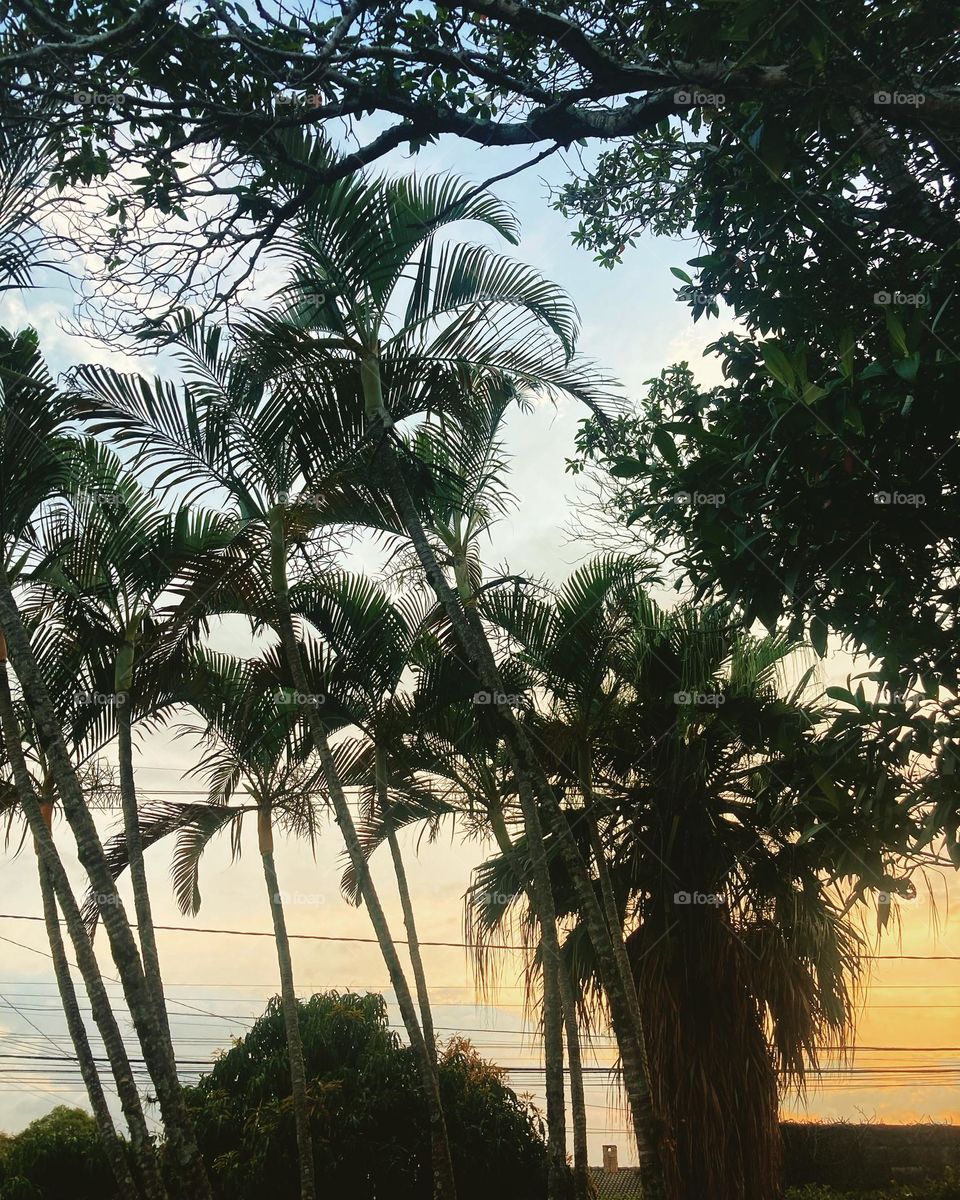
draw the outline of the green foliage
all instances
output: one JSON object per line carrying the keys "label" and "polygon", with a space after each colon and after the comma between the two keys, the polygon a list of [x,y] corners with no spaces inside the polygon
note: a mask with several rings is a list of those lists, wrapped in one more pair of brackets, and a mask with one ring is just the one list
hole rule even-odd
{"label": "green foliage", "polygon": [[[881,657],[889,681],[931,673],[955,690],[960,670],[956,633],[960,594],[956,586],[958,526],[952,498],[960,487],[960,466],[953,452],[957,425],[952,403],[959,368],[922,329],[909,335],[917,360],[890,350],[871,362],[859,357],[847,372],[838,347],[831,370],[814,377],[802,356],[774,345],[724,338],[714,348],[723,355],[727,383],[709,390],[698,387],[687,364],[668,369],[651,382],[641,413],[620,423],[611,442],[601,442],[594,426],[581,430],[580,461],[600,461],[616,479],[611,500],[618,515],[655,542],[673,547],[663,571],[689,582],[699,596],[718,590],[741,605],[745,621],[759,620],[771,629],[786,620],[795,636],[828,627],[839,632],[853,648]],[[906,363],[920,363],[919,373],[905,378]]]}
{"label": "green foliage", "polygon": [[0,1144],[0,1200],[108,1200],[115,1195],[115,1186],[109,1166],[100,1144],[95,1120],[83,1110],[59,1106]]}
{"label": "green foliage", "polygon": [[[837,254],[822,226],[836,224],[837,239],[890,227],[884,211],[851,202],[850,181],[873,180],[883,156],[858,130],[858,111],[881,123],[934,187],[950,165],[957,113],[949,91],[956,55],[951,9],[937,0],[871,5],[852,0],[787,7],[772,0],[718,0],[708,5],[667,5],[640,0],[619,12],[598,0],[551,6],[485,3],[479,11],[397,2],[328,15],[295,1],[279,16],[235,3],[182,9],[151,5],[128,22],[125,6],[86,1],[57,9],[69,30],[23,6],[9,18],[2,82],[13,127],[34,114],[38,96],[50,99],[44,115],[55,154],[53,185],[110,179],[103,189],[107,261],[120,263],[142,208],[183,221],[196,188],[189,149],[216,146],[228,166],[218,193],[234,202],[233,221],[257,221],[266,236],[284,225],[275,195],[287,158],[285,138],[305,127],[353,123],[376,111],[386,128],[355,157],[360,164],[404,145],[414,151],[447,132],[481,145],[570,144],[592,137],[617,144],[588,174],[563,192],[558,202],[582,219],[578,238],[612,263],[646,225],[671,232],[713,220],[719,195],[759,259],[780,227],[790,234],[792,263],[803,265],[802,234],[812,221],[823,253]],[[158,269],[173,283],[182,259],[174,253]],[[912,215],[903,197],[893,213],[906,223]],[[308,194],[316,175],[307,175],[297,189]],[[335,166],[341,176],[355,167],[350,161]]]}
{"label": "green foliage", "polygon": [[[728,310],[747,331],[718,338],[705,352],[719,355],[724,383],[700,388],[686,364],[670,367],[651,381],[637,416],[624,419],[608,443],[595,423],[583,430],[575,469],[596,458],[608,473],[615,516],[666,552],[662,575],[703,595],[721,594],[739,603],[745,622],[787,628],[825,654],[829,631],[878,660],[881,680],[897,693],[920,680],[928,693],[960,687],[957,493],[960,485],[956,447],[959,314],[954,284],[960,267],[956,135],[922,137],[888,114],[924,108],[918,80],[956,60],[956,47],[940,5],[830,5],[829,21],[812,4],[785,11],[758,37],[768,5],[720,3],[666,23],[664,35],[685,45],[688,58],[708,22],[719,46],[741,44],[753,66],[786,64],[810,83],[806,93],[779,104],[730,88],[725,99],[690,110],[688,128],[672,124],[602,157],[587,176],[560,192],[557,206],[582,220],[576,238],[611,266],[642,232],[695,235],[699,253],[672,272],[694,320]],[[876,88],[872,104],[851,97],[825,99],[831,77],[866,69]],[[841,44],[850,55],[846,71],[834,59]]]}
{"label": "green foliage", "polygon": [[[299,1005],[299,1021],[303,1041],[318,1185],[327,1193],[359,1200],[387,1195],[398,1200],[429,1198],[432,1189],[427,1115],[415,1059],[388,1026],[386,1008],[381,996],[330,993],[316,995]],[[295,1138],[283,1022],[276,999],[247,1035],[231,1048],[188,1095],[202,1152],[211,1169],[216,1197],[251,1200],[268,1193],[280,1200],[295,1200],[298,1186]],[[440,1056],[441,1093],[451,1142],[460,1200],[480,1200],[491,1195],[509,1195],[525,1200],[545,1194],[545,1151],[539,1118],[465,1042],[452,1042]]]}
{"label": "green foliage", "polygon": [[890,1185],[879,1190],[848,1192],[835,1190],[823,1185],[808,1185],[787,1190],[785,1200],[960,1200],[960,1184],[951,1178],[943,1181],[933,1181],[910,1184]]}
{"label": "green foliage", "polygon": [[[952,396],[958,367],[932,347],[934,339],[922,329],[917,333],[932,356],[912,381],[894,368],[905,361],[892,348],[882,360],[846,362],[839,346],[833,373],[814,384],[802,354],[782,350],[764,357],[758,344],[730,337],[716,344],[724,359],[727,383],[708,390],[698,387],[686,363],[666,370],[650,386],[643,412],[621,420],[608,440],[594,422],[582,426],[575,472],[597,462],[611,520],[634,530],[641,546],[660,551],[659,578],[690,583],[697,599],[722,594],[737,606],[742,620],[808,640],[822,658],[833,630],[850,649],[874,656],[873,670],[829,694],[841,707],[835,732],[906,786],[901,810],[889,788],[870,801],[878,813],[878,827],[902,849],[924,846],[945,831],[949,853],[958,861],[955,786],[957,723],[953,699],[960,683],[957,629],[960,606],[957,516],[952,498],[960,486]],[[922,824],[909,829],[903,819],[924,804],[931,805]]]}

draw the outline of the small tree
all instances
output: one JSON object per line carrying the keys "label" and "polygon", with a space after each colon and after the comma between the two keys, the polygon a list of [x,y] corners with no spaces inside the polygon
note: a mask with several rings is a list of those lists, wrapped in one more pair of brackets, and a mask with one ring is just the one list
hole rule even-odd
{"label": "small tree", "polygon": [[58,1106],[0,1145],[0,1200],[114,1200],[118,1195],[108,1159],[100,1142],[96,1120],[81,1109]]}
{"label": "small tree", "polygon": [[[321,993],[299,1004],[299,1022],[312,1099],[311,1118],[318,1192],[359,1200],[388,1196],[393,1200],[427,1200],[432,1191],[429,1121],[415,1056],[390,1028],[382,996]],[[297,1194],[295,1136],[281,1004],[275,998],[250,1032],[226,1054],[189,1094],[204,1155],[210,1165],[216,1196],[232,1200],[254,1200],[268,1193],[277,1200],[292,1200]],[[540,1119],[530,1105],[505,1086],[501,1071],[482,1060],[467,1042],[451,1042],[439,1059],[440,1086],[449,1129],[458,1196],[473,1200],[499,1195],[528,1200],[546,1196],[546,1151]]]}

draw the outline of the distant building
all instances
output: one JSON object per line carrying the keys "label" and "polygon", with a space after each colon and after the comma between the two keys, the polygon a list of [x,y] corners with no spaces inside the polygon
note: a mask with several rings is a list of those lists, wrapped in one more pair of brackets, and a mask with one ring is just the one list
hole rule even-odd
{"label": "distant building", "polygon": [[642,1200],[642,1194],[639,1168],[618,1167],[617,1145],[604,1145],[602,1149],[603,1155],[603,1167],[590,1169],[590,1174],[597,1200]]}

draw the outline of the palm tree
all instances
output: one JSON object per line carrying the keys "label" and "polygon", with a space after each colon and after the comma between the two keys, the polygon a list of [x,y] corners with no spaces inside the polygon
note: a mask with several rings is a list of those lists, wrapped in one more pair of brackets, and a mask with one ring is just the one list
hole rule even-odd
{"label": "palm tree", "polygon": [[[438,548],[438,558],[451,569],[457,593],[464,606],[474,606],[479,592],[504,583],[517,585],[518,579],[485,581],[479,543],[513,504],[506,478],[508,460],[501,439],[502,424],[509,404],[525,402],[523,394],[500,380],[493,386],[481,377],[473,380],[469,421],[450,423],[442,415],[426,421],[416,432],[416,455],[429,466],[438,484],[431,497],[427,531]],[[574,1175],[577,1200],[588,1200],[589,1180],[585,1101],[578,1023],[569,973],[561,958],[550,958],[550,942],[539,939],[540,970],[556,972],[556,983],[545,980],[542,992],[544,1036],[546,1045],[548,1120],[552,1141],[557,1148],[555,1170],[559,1175],[565,1158],[565,1120],[562,1031],[566,1033],[574,1139]],[[503,797],[488,797],[488,825],[503,855],[514,851],[503,813]],[[532,885],[524,886],[531,911],[536,911]]]}
{"label": "palm tree", "polygon": [[[658,1114],[665,1126],[671,1196],[771,1197],[779,1193],[778,1069],[799,1080],[823,1043],[843,1045],[849,1033],[860,943],[837,898],[834,881],[851,867],[838,839],[855,838],[819,829],[820,844],[803,837],[812,781],[864,781],[845,746],[834,745],[821,713],[802,700],[809,670],[791,694],[782,694],[782,669],[798,648],[783,637],[751,638],[736,629],[726,608],[682,606],[663,614],[638,587],[634,562],[605,558],[577,570],[553,601],[528,596],[517,602],[491,596],[489,610],[509,634],[546,700],[532,719],[555,764],[555,785],[566,793],[570,824],[592,848],[598,884],[624,930],[651,1046]],[[575,927],[568,941],[580,991],[597,995],[602,982],[590,941]],[[579,923],[575,894],[567,885],[568,913]]]}
{"label": "palm tree", "polygon": [[[300,714],[311,736],[334,810],[420,1069],[430,1119],[436,1196],[451,1200],[456,1196],[452,1162],[434,1066],[389,926],[366,862],[319,705],[314,703],[292,599],[297,580],[290,577],[310,549],[309,575],[318,575],[325,557],[323,535],[331,525],[359,524],[389,529],[389,519],[373,489],[357,489],[347,473],[362,431],[349,406],[329,405],[311,432],[316,441],[309,476],[304,477],[303,454],[288,389],[272,387],[249,358],[221,346],[221,334],[181,313],[174,328],[184,379],[182,390],[94,366],[77,370],[78,411],[120,444],[136,445],[138,465],[160,468],[166,486],[186,485],[193,495],[215,493],[233,503],[239,521],[237,551],[227,563],[195,570],[191,586],[183,588],[183,619],[239,610],[277,633]],[[317,376],[311,386],[327,387],[327,376]]]}
{"label": "palm tree", "polygon": [[[433,832],[446,817],[454,821],[469,838],[487,838],[492,834],[504,853],[527,865],[516,869],[532,913],[529,860],[522,841],[514,847],[509,830],[517,791],[495,724],[474,704],[477,676],[460,661],[441,614],[429,613],[416,658],[417,687],[405,704],[397,705],[391,725],[391,804],[373,808],[360,833],[369,855],[382,843],[393,840],[401,828],[425,822]],[[569,1034],[571,1091],[576,1135],[575,1178],[577,1197],[589,1195],[585,1113],[576,1013],[571,992],[569,1010],[561,993],[564,1010],[558,1017]],[[347,779],[370,787],[372,745],[359,739],[344,773]],[[535,935],[527,992],[528,1009],[543,1011],[550,998],[536,998],[534,983],[543,979],[542,939]],[[491,973],[482,937],[473,941],[477,951],[476,972],[482,992]],[[551,1104],[563,1106],[562,1047],[559,1056],[559,1094],[550,1093]],[[511,686],[521,691],[528,679],[508,676]],[[537,931],[522,924],[519,931],[524,938]],[[571,982],[558,974],[559,992]],[[480,565],[471,552],[472,574]],[[467,908],[469,934],[473,909]],[[574,1023],[571,1030],[568,1010]]]}
{"label": "palm tree", "polygon": [[[438,229],[455,219],[477,219],[512,239],[517,230],[509,212],[490,196],[452,180],[348,182],[331,190],[307,216],[290,248],[296,259],[294,277],[279,313],[261,318],[250,337],[264,359],[284,370],[292,388],[320,370],[336,381],[360,382],[363,398],[363,416],[371,448],[369,469],[381,477],[422,566],[467,656],[489,691],[502,692],[493,657],[475,614],[448,583],[411,492],[409,476],[421,477],[426,461],[398,451],[395,425],[425,411],[442,413],[441,430],[459,417],[469,426],[478,391],[564,391],[594,403],[598,389],[569,365],[576,325],[575,311],[566,296],[531,270],[478,245],[434,247]],[[548,970],[545,1010],[552,1159],[552,1195],[563,1191],[565,1130],[562,1097],[562,1024],[557,986]],[[546,862],[539,861],[536,880],[545,952],[552,962],[559,962]],[[528,746],[512,747],[527,822],[539,826]],[[299,397],[308,415],[315,391]],[[448,532],[455,541],[464,531],[453,527]],[[467,563],[456,562],[462,582]],[[409,283],[407,304],[399,296]]]}
{"label": "palm tree", "polygon": [[[277,823],[285,832],[316,837],[316,793],[320,784],[318,768],[305,754],[297,707],[285,701],[283,666],[269,656],[246,660],[197,649],[187,670],[174,681],[179,700],[190,704],[206,722],[199,739],[206,748],[194,772],[208,783],[207,804],[171,805],[151,802],[140,813],[141,837],[151,845],[168,835],[177,837],[172,865],[177,901],[182,911],[194,915],[200,910],[199,862],[212,837],[229,832],[234,854],[239,855],[244,817],[256,817],[259,851],[273,924],[281,987],[280,1004],[285,1026],[299,1164],[301,1200],[314,1200],[317,1194],[310,1117],[311,1104],[305,1069],[291,951],[275,857],[274,832]],[[131,865],[125,832],[106,847],[115,874]],[[244,789],[251,802],[230,803]],[[197,732],[189,723],[178,730],[183,735]]]}
{"label": "palm tree", "polygon": [[[204,669],[193,675],[190,691],[193,705],[207,721],[206,737],[211,746],[198,768],[208,779],[211,803],[224,803],[238,783],[244,780],[256,810],[259,850],[274,930],[281,986],[281,1007],[285,1027],[300,1170],[301,1200],[314,1200],[316,1189],[310,1106],[291,951],[274,852],[274,827],[278,820],[283,830],[314,838],[316,830],[315,795],[320,782],[318,766],[305,757],[297,744],[298,720],[296,706],[277,699],[282,693],[276,664],[235,662],[220,656],[205,655],[200,661]],[[240,846],[238,830],[234,845]]]}
{"label": "palm tree", "polygon": [[162,509],[153,496],[124,471],[115,453],[89,438],[74,449],[69,489],[46,509],[39,521],[42,561],[29,577],[36,585],[24,605],[35,606],[81,649],[94,648],[110,675],[105,695],[114,702],[99,706],[101,722],[116,731],[124,831],[145,977],[153,993],[156,1016],[170,1036],[143,852],[140,838],[133,752],[133,719],[144,698],[139,666],[158,647],[165,650],[158,603],[181,573],[199,558],[225,546],[235,531],[222,516],[183,506],[170,513]]}
{"label": "palm tree", "polygon": [[[407,454],[396,428],[429,411],[468,424],[473,389],[479,376],[525,392],[567,395],[599,411],[606,388],[573,363],[577,313],[565,294],[529,268],[480,245],[438,244],[438,232],[454,221],[475,220],[509,240],[516,241],[516,224],[510,212],[489,194],[448,178],[369,180],[353,177],[322,191],[280,248],[294,259],[293,279],[277,311],[252,321],[248,337],[265,370],[283,376],[300,411],[307,457],[316,446],[310,432],[322,408],[360,384],[368,446],[368,471],[382,482],[429,582],[483,688],[493,694],[505,693],[495,657],[475,607],[462,602],[431,543],[416,496],[426,465]],[[574,883],[600,959],[621,1050],[639,1154],[649,1194],[657,1200],[662,1189],[642,1023],[623,938],[592,888],[588,866],[568,829],[542,763],[521,722],[505,705],[497,708],[534,856],[534,880],[545,955],[560,962],[548,868],[543,851],[543,815]],[[558,994],[545,1007],[552,1078],[557,1076],[557,1049],[563,1047]],[[290,137],[287,156],[310,163],[325,158],[325,146]],[[558,1109],[554,1103],[556,1144],[563,1138]],[[555,1158],[553,1192],[563,1187]],[[314,386],[317,375],[329,380],[326,389]],[[548,989],[558,991],[548,970]]]}
{"label": "palm tree", "polygon": [[[341,777],[361,789],[361,804],[383,821],[397,885],[424,1039],[436,1067],[436,1041],[426,976],[406,870],[396,831],[390,819],[391,798],[402,778],[405,799],[413,792],[403,752],[403,735],[409,722],[409,704],[401,690],[405,674],[418,660],[429,614],[411,597],[394,602],[384,589],[360,576],[337,574],[319,579],[295,591],[294,608],[317,630],[332,656],[330,686],[349,716],[347,720],[361,731],[361,738],[342,743],[336,748]],[[360,899],[355,871],[349,870],[348,897],[356,903]]]}
{"label": "palm tree", "polygon": [[[237,445],[249,440],[248,420],[273,438],[294,409],[295,433],[280,455],[282,473],[297,455],[306,486],[328,478],[331,440],[320,431],[348,432],[350,453],[340,463],[356,476],[360,459],[367,491],[385,491],[471,667],[489,693],[504,692],[497,663],[475,607],[464,604],[448,579],[427,534],[416,497],[433,483],[426,465],[405,448],[396,428],[427,412],[442,412],[447,423],[468,418],[478,377],[523,390],[569,395],[596,408],[606,389],[571,362],[577,317],[568,297],[533,271],[481,246],[436,246],[438,230],[455,220],[474,219],[512,240],[517,230],[510,212],[487,194],[450,179],[367,181],[354,178],[324,191],[282,248],[295,256],[294,277],[277,312],[256,316],[244,331],[243,372],[273,383],[274,399],[261,414],[248,405],[238,414],[223,394],[223,380],[212,367],[204,396],[198,390],[192,429],[173,411],[166,385],[125,385],[108,372],[84,367],[77,377],[89,394],[85,410],[122,441],[161,437],[142,456],[185,482],[210,455],[196,430],[211,427],[217,445],[228,428]],[[650,1100],[641,1019],[622,936],[610,923],[591,883],[589,867],[566,825],[550,783],[522,724],[505,706],[497,709],[535,857],[536,902],[550,961],[559,961],[540,806],[575,886],[599,956],[619,1038],[641,1161],[653,1196],[660,1194],[655,1125]],[[297,689],[302,690],[302,666],[291,612],[286,567],[289,536],[281,507],[273,506],[269,518],[276,621]],[[314,710],[304,713],[313,734],[352,859],[361,869],[362,851],[339,788],[321,722]],[[224,458],[217,480],[221,485],[240,463],[263,469],[244,449]],[[555,1016],[546,1036],[551,1047],[562,1047],[562,1029]],[[301,143],[290,152],[324,157],[322,145]],[[194,339],[199,359],[206,353],[184,323],[179,339]],[[545,1006],[547,1015],[561,1012],[558,1000]],[[424,1086],[430,1057],[423,1047]],[[553,1191],[563,1186],[555,1168]]]}
{"label": "palm tree", "polygon": [[[198,1152],[177,1076],[171,1042],[157,1016],[132,931],[107,865],[94,821],[86,806],[81,781],[70,755],[51,691],[41,669],[13,588],[23,563],[23,544],[32,538],[31,523],[38,509],[52,496],[69,486],[74,442],[64,434],[71,415],[66,399],[56,390],[40,356],[36,335],[31,331],[15,335],[0,330],[0,533],[3,539],[3,563],[0,567],[0,626],[37,735],[44,746],[49,770],[77,844],[79,859],[99,899],[112,953],[163,1114],[172,1162],[184,1186],[199,1198],[209,1197],[209,1185]],[[63,912],[77,955],[81,954],[83,928],[65,871],[35,796],[25,780],[19,791],[24,814]],[[8,711],[5,735],[9,745],[17,731]]]}
{"label": "palm tree", "polygon": [[[110,1168],[120,1190],[134,1197],[138,1192],[111,1115],[79,1005],[64,944],[53,880],[37,845],[36,849],[42,908],[59,995],[81,1075]],[[134,1157],[143,1171],[145,1195],[160,1200],[165,1194],[151,1149],[143,1113],[122,1039],[97,971],[91,974],[80,961],[80,969],[88,989],[94,1018],[101,1032],[130,1128]],[[37,805],[52,838],[53,803],[43,784],[31,775],[21,744],[21,725],[10,692],[5,672],[0,675],[0,730],[3,734],[3,750],[13,774],[10,790],[11,817],[26,793],[29,804]],[[0,662],[6,663],[6,648],[0,635]]]}

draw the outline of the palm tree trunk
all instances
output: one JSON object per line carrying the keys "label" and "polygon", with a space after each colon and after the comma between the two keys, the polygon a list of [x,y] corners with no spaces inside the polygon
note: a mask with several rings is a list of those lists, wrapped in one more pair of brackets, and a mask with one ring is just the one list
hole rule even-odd
{"label": "palm tree trunk", "polygon": [[[497,707],[531,845],[542,851],[532,855],[533,880],[545,878],[543,902],[553,906],[552,893],[546,899],[549,876],[543,852],[542,830],[536,797],[543,809],[565,868],[570,876],[590,939],[594,946],[610,1008],[621,1057],[624,1082],[631,1108],[645,1196],[652,1200],[664,1200],[665,1188],[659,1150],[659,1130],[652,1104],[642,1019],[621,932],[608,928],[589,873],[546,776],[516,715],[506,705]],[[386,428],[379,462],[384,482],[429,582],[483,685],[495,694],[505,690],[493,654],[475,607],[462,605],[443,574],[397,462]],[[618,956],[614,945],[619,941],[623,954]]]}
{"label": "palm tree trunk", "polygon": [[[407,938],[409,955],[414,976],[423,1035],[435,1065],[436,1061],[436,1041],[430,1001],[411,897],[401,851],[395,832],[391,828],[387,838],[394,868]],[[378,744],[375,748],[375,768],[377,799],[381,813],[385,818],[389,805],[389,770],[386,751]]]}
{"label": "palm tree trunk", "polygon": [[172,1046],[153,1010],[153,998],[143,973],[140,955],[111,873],[93,820],[85,804],[80,784],[66,747],[56,713],[4,570],[0,567],[0,627],[6,638],[10,655],[45,750],[65,815],[75,836],[79,859],[99,899],[100,911],[127,1002],[160,1105],[170,1157],[185,1193],[193,1200],[212,1200],[210,1187],[178,1078]]}
{"label": "palm tree trunk", "polygon": [[[381,950],[411,1047],[418,1063],[429,1116],[435,1200],[456,1200],[456,1189],[448,1137],[434,1065],[417,1018],[415,1007],[385,915],[371,877],[348,802],[340,781],[335,761],[315,705],[308,702],[303,704],[308,727],[322,767],[337,821],[352,865],[357,874],[361,894]],[[282,510],[274,509],[271,514],[271,571],[277,614],[277,628],[294,687],[301,696],[309,695],[309,686],[290,610],[286,563],[286,546]]]}
{"label": "palm tree trunk", "polygon": [[[646,1041],[636,988],[631,974],[622,930],[607,923],[587,867],[572,836],[566,816],[560,809],[548,784],[538,793],[575,893],[585,928],[595,951],[621,1059],[621,1068],[635,1135],[644,1194],[650,1200],[664,1200],[666,1190],[660,1153],[660,1126],[653,1107]],[[517,754],[518,769],[523,773],[527,768],[521,756],[526,748],[521,745]]]}
{"label": "palm tree trunk", "polygon": [[574,1159],[574,1190],[575,1200],[590,1200],[591,1190],[590,1186],[586,1111],[582,1056],[575,991],[570,975],[568,964],[561,960],[558,974],[567,1044],[573,1131]]}
{"label": "palm tree trunk", "polygon": [[[568,1177],[566,1161],[566,1109],[564,1075],[563,1019],[559,974],[562,968],[556,924],[553,896],[550,889],[546,917],[538,906],[542,899],[542,892],[531,880],[526,887],[528,902],[540,928],[540,950],[542,978],[544,1042],[545,1086],[547,1104],[548,1158],[548,1200],[558,1200],[568,1194]],[[492,804],[488,809],[492,830],[502,854],[510,858],[515,852],[501,809]],[[549,935],[545,935],[548,919],[553,930],[552,949]]]}
{"label": "palm tree trunk", "polygon": [[305,1065],[290,946],[274,857],[274,843],[270,809],[262,804],[258,811],[259,846],[273,922],[281,984],[281,1004],[284,1020],[291,1081],[291,1090],[299,1160],[301,1200],[316,1200],[315,1168]]}
{"label": "palm tree trunk", "polygon": [[[121,1195],[135,1197],[139,1194],[128,1164],[122,1142],[118,1137],[108,1106],[79,1005],[65,950],[52,880],[37,848],[38,870],[43,913],[57,985],[68,1031],[73,1045],[81,1077],[85,1086],[104,1152]],[[44,806],[44,819],[50,806]]]}
{"label": "palm tree trunk", "polygon": [[[44,911],[58,983],[61,979],[56,942],[62,947],[58,920],[54,925],[47,911],[46,887],[50,890],[52,900],[59,902],[91,1005],[91,1013],[100,1033],[113,1074],[147,1200],[166,1200],[166,1191],[161,1179],[135,1080],[120,1030],[113,1012],[81,914],[55,846],[44,810],[35,794],[20,744],[20,730],[13,706],[8,680],[5,639],[0,633],[0,723],[10,759],[20,802],[34,838],[44,901]],[[65,1015],[71,1006],[70,998],[61,987]],[[76,1003],[68,968],[65,979]]]}
{"label": "palm tree trunk", "polygon": [[146,873],[140,826],[133,762],[132,729],[132,692],[134,661],[134,645],[126,641],[117,658],[115,677],[115,699],[118,736],[119,778],[124,832],[144,974],[153,997],[156,1017],[168,1040],[172,1043],[163,987],[157,943]]}
{"label": "palm tree trunk", "polygon": [[[612,881],[599,829],[592,805],[588,804],[585,813],[600,889],[602,905],[606,924],[611,933],[610,940],[616,959],[616,973],[621,978],[626,974],[629,982],[624,990],[627,1003],[627,1012],[619,1020],[629,1020],[631,1028],[642,1030],[643,1025],[636,985],[633,981],[633,976]],[[650,1073],[645,1038],[634,1038],[634,1051],[641,1061],[644,1078],[649,1079]],[[632,1113],[635,1124],[639,1118],[645,1125],[651,1122],[658,1123],[652,1113],[652,1102],[648,1112],[646,1103],[638,1114],[632,1104]]]}
{"label": "palm tree trunk", "polygon": [[152,1139],[147,1126],[136,1081],[119,1026],[100,974],[98,964],[78,905],[71,891],[66,899],[63,890],[69,886],[64,875],[61,887],[55,890],[91,1007],[91,1014],[100,1034],[115,1083],[122,1110],[130,1136],[133,1153],[145,1197],[149,1200],[166,1200],[167,1191],[162,1179]]}
{"label": "palm tree trunk", "polygon": [[[542,973],[542,1006],[548,1141],[548,1200],[568,1195],[566,1108],[564,1078],[563,1012],[557,973],[561,968],[554,895],[544,856],[526,888],[528,903],[540,930],[539,949]],[[464,609],[471,608],[474,598],[467,565],[466,552],[461,543],[453,555],[453,567],[456,590]],[[493,805],[487,809],[492,829],[502,853],[506,856],[514,852],[500,806]],[[525,789],[525,798],[521,800],[525,824],[539,817],[529,789]],[[542,848],[542,830],[536,844]]]}

